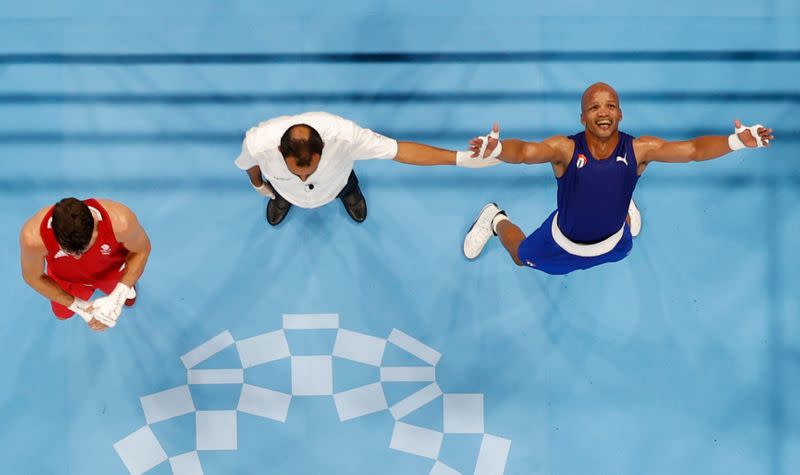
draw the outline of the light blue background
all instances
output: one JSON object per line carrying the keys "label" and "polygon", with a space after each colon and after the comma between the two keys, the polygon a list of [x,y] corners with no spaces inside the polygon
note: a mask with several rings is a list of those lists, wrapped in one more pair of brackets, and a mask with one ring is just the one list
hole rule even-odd
{"label": "light blue background", "polygon": [[[126,472],[111,444],[145,424],[138,397],[186,383],[179,356],[227,328],[237,340],[280,328],[282,313],[339,312],[342,327],[382,337],[397,327],[444,354],[436,372],[443,391],[485,393],[485,431],[512,440],[507,474],[788,474],[800,472],[800,360],[797,233],[800,228],[800,166],[797,161],[800,60],[788,61],[688,61],[342,64],[97,65],[0,63],[0,206],[4,228],[0,257],[5,323],[1,326],[0,447],[5,474],[110,474]],[[708,51],[800,51],[800,6],[793,1],[568,2],[135,2],[5,2],[0,9],[0,54],[41,53],[117,54],[321,52]],[[555,184],[549,167],[499,166],[489,170],[421,169],[384,161],[357,164],[370,215],[362,226],[352,223],[338,202],[316,210],[293,209],[279,228],[266,225],[262,203],[233,164],[244,130],[269,116],[324,109],[394,137],[457,149],[498,120],[505,135],[534,140],[579,130],[579,93],[595,80],[614,84],[621,96],[626,132],[680,138],[701,130],[728,134],[734,118],[773,126],[777,139],[768,150],[744,151],[704,164],[650,166],[636,193],[645,226],[629,258],[619,263],[556,278],[514,266],[494,240],[474,263],[461,254],[462,236],[484,202],[496,201],[529,233],[555,206]],[[141,298],[112,332],[94,334],[79,320],[56,322],[46,301],[25,285],[19,274],[18,232],[23,222],[37,210],[67,195],[109,197],[133,208],[153,241],[153,252],[140,285]],[[285,424],[239,415],[239,450],[200,454],[206,474],[258,473],[427,474],[433,462],[388,449],[393,420],[387,412],[340,424],[330,398],[295,399]],[[164,94],[457,93],[517,91],[556,94],[561,99],[532,101],[269,101],[180,104],[157,102]],[[153,427],[170,456],[193,449],[193,420],[185,418]],[[147,104],[20,100],[25,94],[138,94],[157,99]],[[446,436],[440,459],[465,473],[472,473],[479,441]],[[221,388],[192,390],[198,406],[232,410],[239,395]],[[697,100],[692,93],[776,93],[767,99]],[[416,417],[413,423],[441,429],[441,400]],[[334,367],[349,388],[370,381],[355,368]],[[625,100],[639,93],[680,93],[690,99]],[[275,374],[253,376],[286,385],[288,367]],[[218,368],[237,358],[221,354]],[[170,473],[166,463],[152,473]]]}

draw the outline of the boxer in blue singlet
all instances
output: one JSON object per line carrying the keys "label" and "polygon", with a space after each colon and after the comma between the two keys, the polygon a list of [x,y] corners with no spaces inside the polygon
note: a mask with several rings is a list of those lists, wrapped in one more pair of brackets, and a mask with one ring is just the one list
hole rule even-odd
{"label": "boxer in blue singlet", "polygon": [[571,136],[554,136],[539,142],[525,142],[518,140],[499,140],[499,128],[496,123],[489,135],[473,139],[469,145],[475,156],[518,164],[551,163],[557,182],[557,208],[545,221],[542,226],[527,237],[508,218],[505,212],[492,202],[484,206],[464,239],[464,253],[469,260],[476,258],[492,236],[496,234],[517,265],[525,265],[552,274],[563,274],[623,259],[632,250],[632,240],[641,230],[641,218],[632,198],[637,181],[650,162],[666,162],[675,163],[709,160],[739,149],[765,147],[773,138],[771,129],[759,125],[745,127],[736,119],[731,136],[705,136],[683,141],[668,141],[652,136],[633,137],[617,130],[622,118],[618,95],[612,87],[603,83],[594,83],[582,95],[580,119],[586,130]]}

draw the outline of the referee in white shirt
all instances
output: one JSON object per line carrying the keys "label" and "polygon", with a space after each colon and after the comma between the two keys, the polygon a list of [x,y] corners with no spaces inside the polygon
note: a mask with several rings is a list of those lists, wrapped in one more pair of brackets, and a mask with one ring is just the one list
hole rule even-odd
{"label": "referee in white shirt", "polygon": [[269,199],[266,212],[267,221],[273,226],[282,222],[292,205],[304,208],[315,208],[326,204],[339,197],[352,220],[363,222],[367,215],[367,206],[358,184],[358,180],[353,170],[354,160],[373,159],[392,159],[399,162],[416,165],[455,165],[471,168],[479,168],[500,163],[496,160],[473,158],[470,151],[456,152],[411,142],[399,142],[359,126],[350,120],[325,112],[308,112],[297,115],[276,117],[248,130],[242,146],[242,152],[234,163],[241,169],[246,171],[254,188]]}

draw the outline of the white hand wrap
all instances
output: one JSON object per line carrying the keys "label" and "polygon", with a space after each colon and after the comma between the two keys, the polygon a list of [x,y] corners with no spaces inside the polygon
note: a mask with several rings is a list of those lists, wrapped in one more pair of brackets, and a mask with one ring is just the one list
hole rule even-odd
{"label": "white hand wrap", "polygon": [[90,302],[75,297],[73,302],[67,308],[78,315],[88,324],[94,317],[92,313],[87,310],[91,306]]}
{"label": "white hand wrap", "polygon": [[94,316],[102,323],[110,327],[114,327],[119,316],[120,316],[125,300],[129,298],[133,289],[120,282],[108,296],[99,298],[93,302],[94,310]]}
{"label": "white hand wrap", "polygon": [[456,166],[466,168],[483,168],[499,164],[501,161],[496,158],[488,158],[484,159],[479,157],[472,157],[473,152],[469,151],[456,151]]}
{"label": "white hand wrap", "polygon": [[272,191],[270,186],[265,182],[260,186],[256,186],[251,183],[255,191],[256,191],[263,196],[272,199],[276,198],[275,197],[274,193]]}
{"label": "white hand wrap", "polygon": [[478,156],[478,158],[484,157],[485,152],[488,146],[489,140],[490,138],[494,138],[498,140],[497,146],[494,149],[489,156],[484,158],[489,159],[498,158],[502,151],[502,143],[499,139],[499,132],[492,131],[487,135],[479,138],[481,139],[482,143]]}
{"label": "white hand wrap", "polygon": [[746,130],[749,130],[751,134],[755,139],[757,144],[756,148],[765,147],[769,142],[769,140],[762,140],[761,136],[758,133],[758,129],[764,128],[762,124],[758,124],[751,126],[745,126],[743,125],[735,129],[735,132],[728,137],[728,144],[732,151],[748,148],[741,140],[738,135]]}

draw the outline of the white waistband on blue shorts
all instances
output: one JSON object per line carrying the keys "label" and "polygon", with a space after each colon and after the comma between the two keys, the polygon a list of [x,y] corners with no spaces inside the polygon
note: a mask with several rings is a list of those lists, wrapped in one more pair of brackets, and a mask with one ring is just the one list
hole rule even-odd
{"label": "white waistband on blue shorts", "polygon": [[602,241],[591,244],[582,244],[573,242],[563,234],[557,224],[558,212],[556,212],[552,220],[551,231],[554,241],[564,250],[570,254],[581,257],[596,257],[607,253],[614,249],[623,236],[625,224],[615,233]]}

